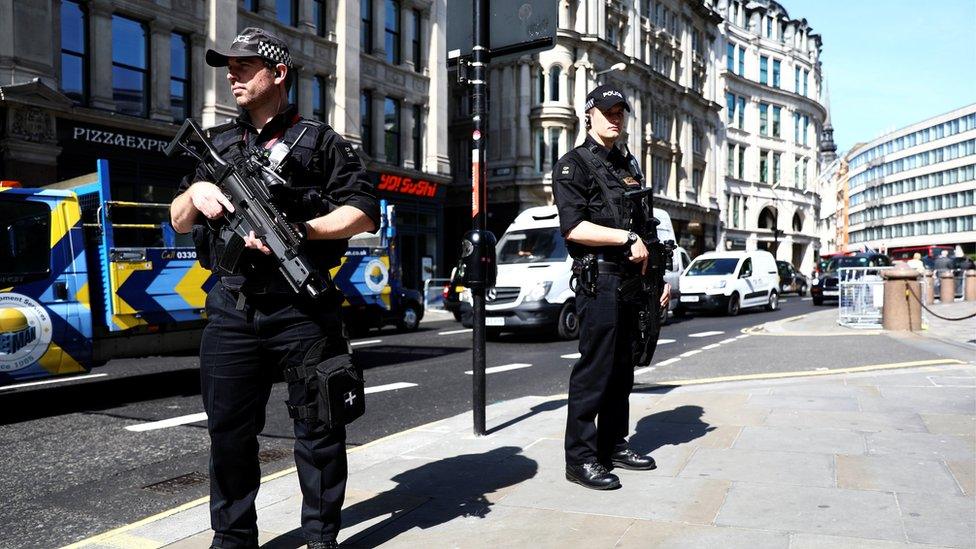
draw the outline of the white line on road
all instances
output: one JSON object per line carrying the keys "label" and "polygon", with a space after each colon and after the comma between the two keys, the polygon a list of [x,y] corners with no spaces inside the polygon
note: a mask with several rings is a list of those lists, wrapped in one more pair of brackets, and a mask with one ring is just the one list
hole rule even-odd
{"label": "white line on road", "polygon": [[158,421],[128,426],[125,427],[126,430],[134,432],[142,432],[197,422],[206,420],[208,415],[204,412],[194,414],[186,415]]}
{"label": "white line on road", "polygon": [[98,374],[92,374],[81,376],[73,376],[60,379],[56,379],[24,383],[0,387],[0,391],[5,391],[19,388],[42,385],[58,383],[89,379],[108,376],[104,373],[100,373]]}
{"label": "white line on road", "polygon": [[801,301],[810,301],[813,299],[810,297],[805,297],[801,298]]}
{"label": "white line on road", "polygon": [[379,343],[383,341],[380,339],[374,339],[376,340],[372,340],[358,341],[350,343],[351,346],[367,345],[370,344]]}
{"label": "white line on road", "polygon": [[702,352],[699,348],[695,350],[691,350],[686,352],[679,355],[682,358],[686,358]]}
{"label": "white line on road", "polygon": [[720,344],[727,344],[736,341],[737,338],[733,337],[732,338],[728,338],[724,340],[721,341]]}
{"label": "white line on road", "polygon": [[701,349],[704,350],[709,350],[717,348],[721,346],[721,344],[712,344],[705,346]]}
{"label": "white line on road", "polygon": [[735,339],[742,339],[746,338],[750,336],[750,334],[741,334],[743,335],[736,336]]}
{"label": "white line on road", "polygon": [[365,394],[370,394],[401,389],[404,388],[415,387],[418,385],[414,383],[398,382],[394,383],[365,388]]}
{"label": "white line on road", "polygon": [[453,330],[451,331],[439,332],[438,335],[450,335],[473,332],[473,329],[467,329]]}
{"label": "white line on road", "polygon": [[660,362],[655,365],[656,366],[666,366],[680,361],[680,357],[673,357],[675,358],[668,359]]}
{"label": "white line on road", "polygon": [[[513,370],[525,368],[533,366],[532,364],[524,363],[515,363],[511,364],[487,368],[486,367],[485,374],[490,374]],[[473,371],[469,370],[465,372],[468,375],[473,375]]]}
{"label": "white line on road", "polygon": [[563,355],[561,355],[561,358],[568,359],[577,359],[581,358],[581,353],[577,352],[578,353],[574,353]]}
{"label": "white line on road", "polygon": [[691,334],[687,337],[696,338],[700,338],[718,335],[724,334],[724,331],[708,331],[704,332]]}
{"label": "white line on road", "polygon": [[642,368],[641,368],[634,371],[634,375],[637,376],[653,371],[655,368],[655,366],[650,366]]}
{"label": "white line on road", "polygon": [[659,345],[673,343],[677,340],[671,339],[659,339],[657,343]]}

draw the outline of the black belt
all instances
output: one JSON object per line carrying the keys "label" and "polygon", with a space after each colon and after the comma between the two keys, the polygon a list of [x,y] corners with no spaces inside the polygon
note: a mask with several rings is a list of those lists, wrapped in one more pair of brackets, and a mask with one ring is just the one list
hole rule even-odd
{"label": "black belt", "polygon": [[616,262],[599,260],[597,263],[597,269],[599,274],[615,274],[623,276],[636,276],[639,272],[638,264],[626,263],[628,264],[623,264]]}

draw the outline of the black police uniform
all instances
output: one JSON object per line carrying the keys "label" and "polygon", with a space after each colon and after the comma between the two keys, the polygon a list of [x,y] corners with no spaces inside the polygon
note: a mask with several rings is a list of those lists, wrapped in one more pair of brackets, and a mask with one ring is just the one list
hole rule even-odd
{"label": "black police uniform", "polygon": [[[294,293],[279,274],[273,259],[256,250],[246,249],[241,257],[239,274],[222,276],[207,295],[206,308],[209,321],[203,333],[201,345],[201,387],[211,441],[211,515],[215,547],[257,547],[255,499],[260,483],[257,437],[264,427],[266,406],[276,374],[304,364],[351,352],[340,321],[341,295],[334,291],[317,299]],[[245,147],[268,147],[280,140],[292,145],[303,128],[309,130],[296,145],[284,171],[289,187],[278,192],[278,203],[292,221],[305,221],[344,204],[359,208],[378,225],[379,211],[372,184],[366,179],[362,165],[350,144],[322,122],[301,119],[291,104],[257,132],[246,112],[232,122],[209,130],[213,143],[224,158],[232,158]],[[301,518],[303,532],[309,541],[334,541],[340,527],[340,516],[347,476],[344,428],[327,429],[316,419],[294,419],[295,457],[303,498]],[[303,248],[310,262],[323,271],[338,265],[349,240],[308,241]],[[193,231],[201,264],[214,265],[221,251],[216,234],[200,215]],[[315,403],[315,395],[303,379],[289,381],[287,406],[293,418]],[[193,182],[208,179],[200,168],[183,180],[179,191],[184,192]]]}
{"label": "black police uniform", "polygon": [[[569,383],[568,416],[565,441],[566,464],[577,465],[598,461],[607,465],[611,454],[627,449],[629,405],[628,400],[633,384],[633,353],[638,334],[636,330],[636,309],[630,305],[618,302],[616,290],[623,279],[640,274],[640,265],[632,263],[626,255],[629,246],[590,247],[567,241],[568,251],[575,260],[594,253],[600,262],[595,295],[577,288],[576,305],[580,323],[579,346],[581,357],[574,366]],[[626,229],[624,193],[631,183],[637,185],[637,173],[631,173],[630,155],[615,147],[608,149],[587,135],[586,141],[560,158],[553,170],[553,192],[559,215],[561,232],[565,236],[583,220],[607,227]],[[599,168],[606,175],[601,182],[593,175]]]}

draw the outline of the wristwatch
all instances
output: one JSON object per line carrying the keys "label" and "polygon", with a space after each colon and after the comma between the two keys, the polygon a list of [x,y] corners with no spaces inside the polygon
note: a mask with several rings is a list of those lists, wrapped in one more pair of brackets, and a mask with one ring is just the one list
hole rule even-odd
{"label": "wristwatch", "polygon": [[628,247],[633,245],[634,244],[638,241],[639,237],[635,232],[629,230],[628,234],[626,244]]}

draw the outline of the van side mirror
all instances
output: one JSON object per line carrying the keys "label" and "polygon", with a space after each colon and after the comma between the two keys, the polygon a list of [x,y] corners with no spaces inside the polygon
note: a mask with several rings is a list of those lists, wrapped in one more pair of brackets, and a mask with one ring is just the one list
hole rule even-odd
{"label": "van side mirror", "polygon": [[740,273],[739,278],[747,278],[752,276],[752,271],[750,270],[745,270]]}
{"label": "van side mirror", "polygon": [[470,231],[464,235],[461,244],[461,268],[459,272],[462,285],[472,288],[490,288],[494,286],[497,278],[496,251],[496,237],[489,231]]}

